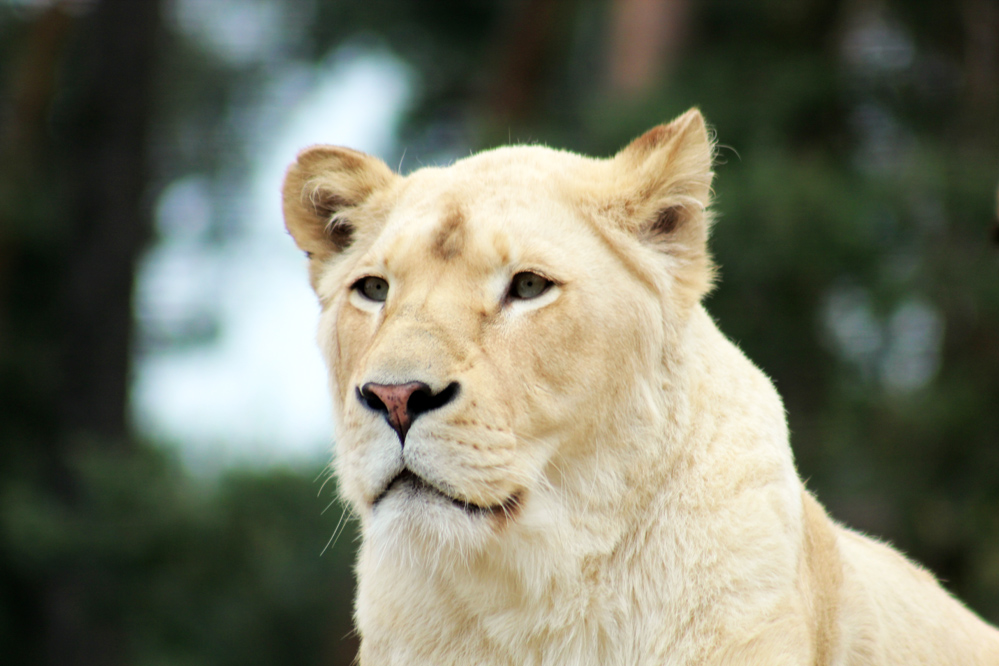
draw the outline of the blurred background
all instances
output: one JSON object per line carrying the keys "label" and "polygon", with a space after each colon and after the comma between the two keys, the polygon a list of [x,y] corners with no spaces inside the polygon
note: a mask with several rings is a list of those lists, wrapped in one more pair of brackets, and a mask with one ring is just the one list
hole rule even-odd
{"label": "blurred background", "polygon": [[983,617],[999,622],[999,230],[995,222],[999,156],[999,4],[993,0],[765,0],[508,0],[0,0],[0,659],[6,664],[350,664],[357,646],[350,625],[355,525],[345,517],[327,473],[332,431],[322,364],[312,337],[318,310],[307,284],[304,261],[283,229],[278,194],[283,171],[298,149],[313,143],[345,144],[377,155],[406,172],[507,142],[537,142],[606,157],[640,133],[697,105],[718,133],[714,249],[723,279],[707,303],[723,329],[771,376],[786,400],[799,470],[836,518],[889,540],[926,565]]}

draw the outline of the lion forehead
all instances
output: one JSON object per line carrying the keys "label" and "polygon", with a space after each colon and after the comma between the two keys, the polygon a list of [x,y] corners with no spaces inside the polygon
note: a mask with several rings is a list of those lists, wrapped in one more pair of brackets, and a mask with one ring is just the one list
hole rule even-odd
{"label": "lion forehead", "polygon": [[399,278],[462,270],[476,276],[508,267],[560,268],[571,271],[580,266],[580,252],[590,257],[600,250],[593,243],[599,239],[574,207],[570,194],[546,183],[529,185],[495,178],[478,186],[463,178],[453,183],[441,173],[434,180],[420,179],[411,187],[418,192],[403,197],[389,215],[384,228],[362,260],[378,265]]}

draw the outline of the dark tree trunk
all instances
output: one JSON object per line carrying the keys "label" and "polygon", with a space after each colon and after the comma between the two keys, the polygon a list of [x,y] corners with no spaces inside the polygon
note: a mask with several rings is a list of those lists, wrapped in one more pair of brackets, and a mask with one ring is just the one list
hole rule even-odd
{"label": "dark tree trunk", "polygon": [[100,435],[103,439],[123,441],[127,435],[126,400],[130,358],[131,300],[136,259],[149,233],[149,215],[146,204],[147,144],[154,49],[157,35],[158,3],[148,0],[103,0],[79,33],[87,43],[80,50],[89,56],[82,73],[87,85],[67,120],[68,160],[63,175],[69,180],[73,220],[62,297],[64,390],[62,400],[62,417],[68,429]]}
{"label": "dark tree trunk", "polygon": [[[67,75],[79,76],[83,86],[64,117],[67,153],[61,176],[66,178],[71,225],[59,297],[61,389],[59,399],[61,430],[56,458],[64,459],[80,446],[125,447],[128,441],[127,398],[131,352],[133,280],[137,258],[149,234],[150,218],[146,199],[148,129],[160,4],[152,0],[102,0],[80,26],[78,50],[87,60],[66,68]],[[93,589],[101,585],[99,569],[82,562],[50,582],[46,600],[48,661],[52,664],[114,664],[124,662],[121,628],[92,616],[87,600]],[[71,504],[88,501],[78,496],[71,477],[55,471],[55,491]]]}
{"label": "dark tree trunk", "polygon": [[[159,0],[103,0],[77,9],[75,18],[58,4],[37,17],[17,49],[4,131],[0,135],[0,194],[5,200],[0,207],[0,398],[0,481],[32,488],[29,494],[79,532],[93,508],[75,460],[91,450],[128,452],[127,393],[131,352],[133,276],[137,258],[149,234],[147,144],[160,6]],[[0,595],[23,600],[17,609],[1,603],[31,635],[16,636],[16,644],[34,654],[9,655],[16,661],[82,666],[125,663],[120,610],[107,607],[101,554],[70,549],[23,569],[22,560],[0,553]],[[25,552],[32,553],[30,539],[13,535],[7,539],[23,538]]]}

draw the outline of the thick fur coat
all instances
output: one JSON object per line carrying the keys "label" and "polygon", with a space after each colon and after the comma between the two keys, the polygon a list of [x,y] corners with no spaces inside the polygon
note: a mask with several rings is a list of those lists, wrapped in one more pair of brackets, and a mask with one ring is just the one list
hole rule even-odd
{"label": "thick fur coat", "polygon": [[445,168],[423,168],[404,178],[373,157],[344,148],[319,146],[302,151],[284,181],[286,227],[309,257],[310,279],[322,306],[318,339],[329,366],[336,421],[336,470],[342,494],[361,520],[356,611],[361,665],[708,665],[998,665],[999,634],[946,593],[931,576],[887,546],[833,523],[803,486],[794,468],[782,402],[768,378],[720,333],[700,303],[714,276],[707,248],[713,146],[700,113],[694,110],[643,135],[610,159],[593,159],[542,147],[508,147],[477,154]]}

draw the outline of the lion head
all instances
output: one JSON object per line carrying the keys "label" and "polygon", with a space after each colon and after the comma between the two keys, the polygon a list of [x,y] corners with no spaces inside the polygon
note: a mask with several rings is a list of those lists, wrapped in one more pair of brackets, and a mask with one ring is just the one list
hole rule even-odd
{"label": "lion head", "polygon": [[673,122],[650,131],[609,160],[592,159],[537,146],[506,147],[482,153],[441,168],[423,168],[403,178],[379,160],[343,147],[316,146],[303,151],[288,171],[283,191],[286,226],[309,258],[310,279],[322,306],[318,339],[330,369],[336,419],[336,469],[343,495],[360,517],[366,539],[390,547],[455,547],[464,553],[486,548],[519,523],[545,523],[544,516],[585,505],[595,483],[624,484],[641,469],[628,446],[638,428],[657,428],[663,414],[653,387],[662,380],[664,344],[709,287],[713,270],[705,247],[712,147],[701,115],[694,109]]}

